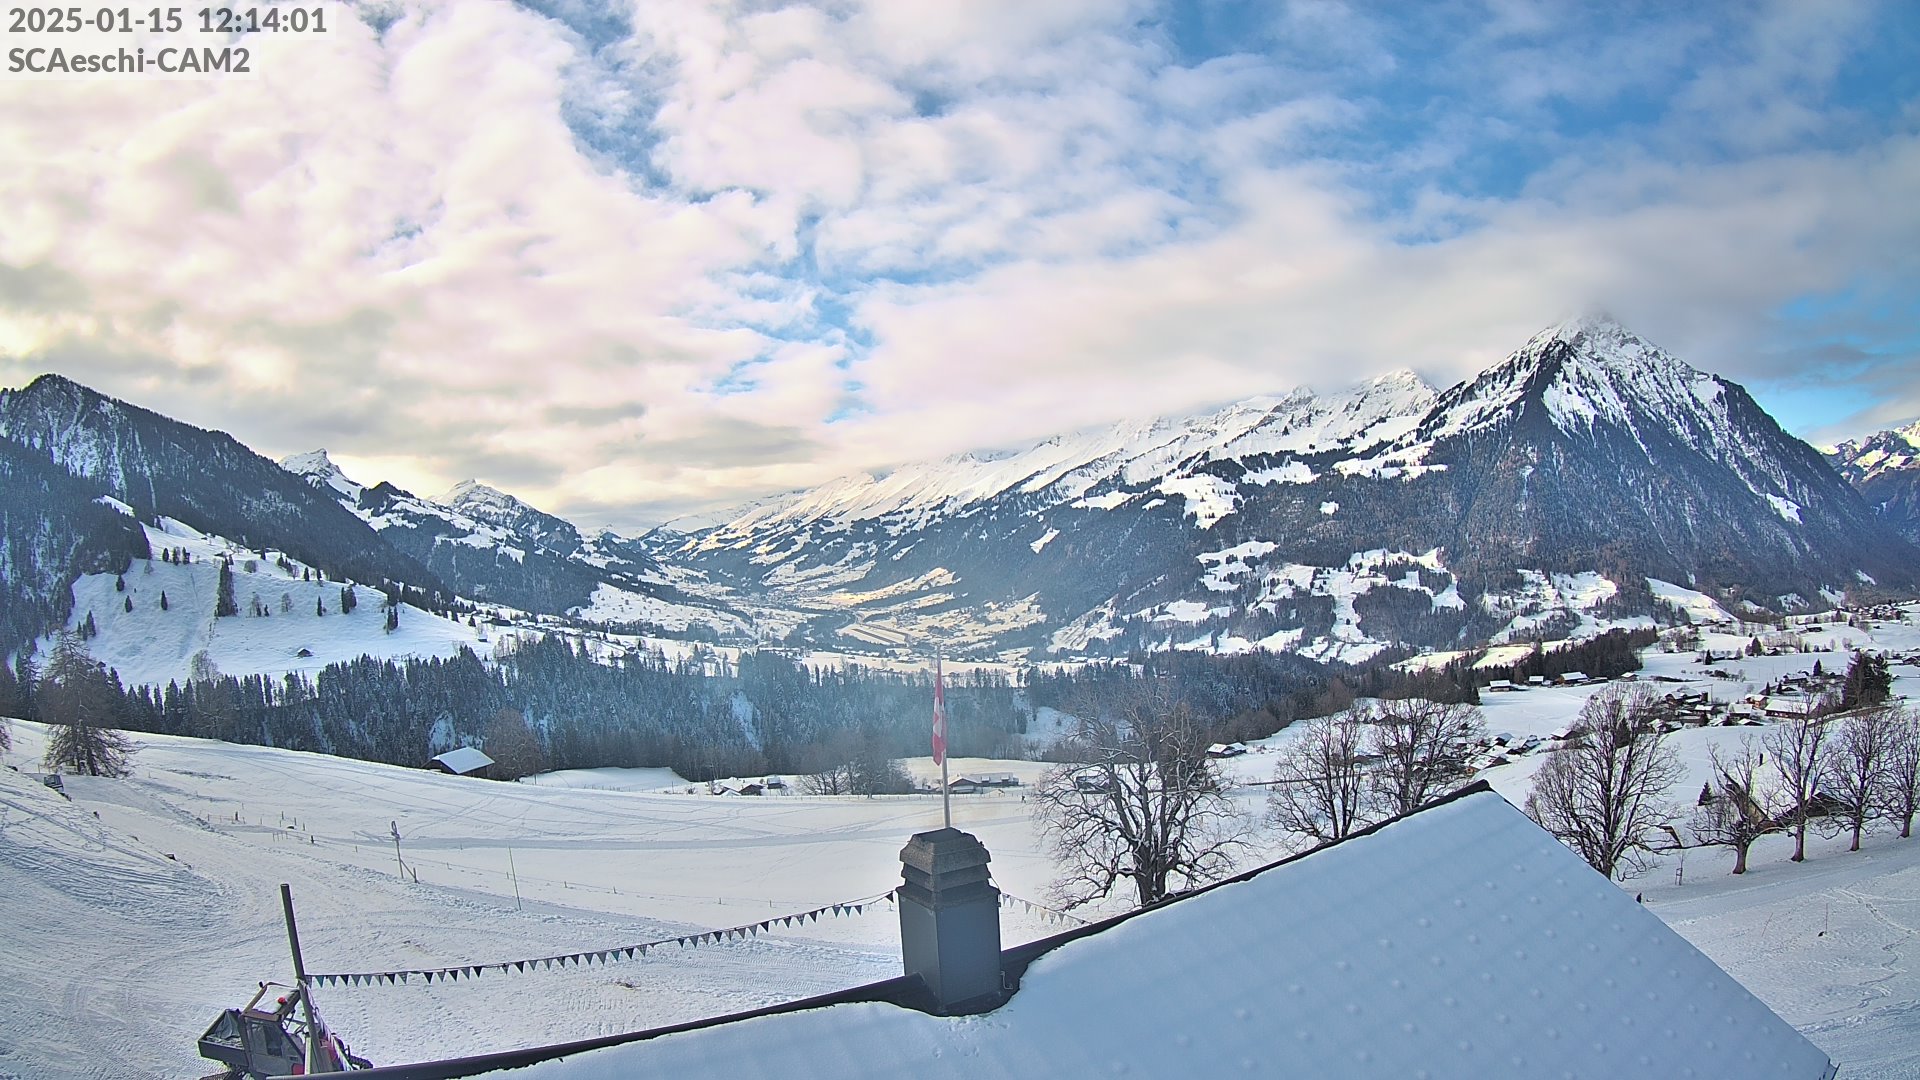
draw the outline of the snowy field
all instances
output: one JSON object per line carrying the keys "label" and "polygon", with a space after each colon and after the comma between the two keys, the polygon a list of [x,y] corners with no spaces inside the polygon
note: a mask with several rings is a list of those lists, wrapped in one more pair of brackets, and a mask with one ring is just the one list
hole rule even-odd
{"label": "snowy field", "polygon": [[[203,1075],[193,1041],[220,1008],[242,1003],[258,980],[290,977],[276,886],[292,883],[310,971],[354,972],[441,968],[609,949],[745,924],[883,894],[898,882],[898,851],[912,833],[940,824],[937,798],[716,797],[664,770],[585,770],[509,785],[302,753],[159,736],[137,736],[136,775],[122,780],[67,778],[68,801],[34,779],[45,736],[37,725],[14,723],[14,748],[0,772],[0,891],[9,912],[0,937],[0,1077],[40,1080]],[[1920,1076],[1920,977],[1913,957],[1920,920],[1920,843],[1877,834],[1851,854],[1842,839],[1817,841],[1807,864],[1788,863],[1782,837],[1761,842],[1744,879],[1730,877],[1731,854],[1719,848],[1678,853],[1624,885],[1828,1052],[1848,1079]],[[719,1014],[888,977],[898,972],[896,916],[885,902],[715,944],[658,947],[643,959],[399,985],[323,987],[317,998],[326,1016],[360,1052],[384,1064],[591,1036]],[[999,885],[1013,896],[1041,900],[1051,875],[1018,789],[955,798],[955,823],[986,841]],[[1693,654],[1650,653],[1644,677],[1732,701],[1776,676],[1845,665],[1845,652],[1792,653],[1717,663],[1736,678],[1711,677]],[[1488,728],[1523,738],[1565,726],[1594,686],[1487,695]],[[1675,796],[1689,803],[1704,777],[1707,747],[1759,729],[1712,727],[1673,736],[1689,772]],[[1920,646],[1920,630],[1894,624],[1866,632],[1828,627],[1798,642],[1816,650],[1848,640],[1903,652]],[[1038,938],[1065,925],[1016,903],[1003,916],[1008,942]],[[1228,765],[1242,785],[1266,779],[1285,732]],[[1486,775],[1506,797],[1520,802],[1539,757],[1530,755]],[[953,761],[953,772],[1013,772],[1030,783],[1040,764],[967,760]],[[1896,664],[1895,692],[1920,697],[1920,668]],[[1236,797],[1257,814],[1264,789],[1242,786]],[[935,772],[923,758],[906,764],[917,777]],[[1745,638],[1707,638],[1722,653]]]}
{"label": "snowy field", "polygon": [[[309,971],[334,972],[435,968],[606,949],[740,925],[885,893],[899,882],[898,852],[912,833],[940,826],[938,798],[752,798],[618,791],[619,778],[573,773],[570,786],[503,784],[296,752],[163,736],[137,736],[136,775],[122,780],[67,777],[68,801],[33,779],[45,741],[40,726],[14,722],[14,748],[0,772],[0,891],[9,912],[0,940],[0,1077],[34,1080],[204,1075],[193,1041],[221,1008],[241,1004],[260,979],[290,980],[277,884],[292,883]],[[898,975],[897,916],[886,903],[720,944],[654,950],[645,959],[448,983],[330,987],[317,995],[324,1013],[361,1053],[385,1064],[589,1036],[725,1013]],[[997,879],[1011,895],[1040,899],[1049,876],[1017,793],[955,798],[955,821],[990,844]],[[1043,936],[1067,925],[1015,904],[1002,918],[1008,943]],[[409,880],[401,881],[390,829],[397,823]],[[671,782],[666,770],[640,770],[634,786]]]}

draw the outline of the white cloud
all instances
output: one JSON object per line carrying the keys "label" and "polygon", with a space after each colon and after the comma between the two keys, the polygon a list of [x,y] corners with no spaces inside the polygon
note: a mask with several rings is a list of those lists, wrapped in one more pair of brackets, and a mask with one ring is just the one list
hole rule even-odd
{"label": "white cloud", "polygon": [[[1772,348],[1784,302],[1919,278],[1920,222],[1903,210],[1920,183],[1920,149],[1830,100],[1838,73],[1873,32],[1872,11],[1778,4],[1737,35],[1690,23],[1565,28],[1554,6],[1500,3],[1494,19],[1402,26],[1331,3],[1292,3],[1246,31],[1243,52],[1180,57],[1160,6],[1092,0],[754,5],[657,0],[622,11],[634,35],[615,42],[493,0],[417,3],[380,33],[344,15],[327,39],[267,41],[255,82],[1,84],[0,383],[52,369],[280,455],[325,444],[360,477],[432,493],[473,474],[556,511],[626,525],[899,460],[1039,437],[1066,428],[1311,384],[1329,388],[1408,364],[1441,381],[1469,374],[1563,311],[1598,298],[1701,367],[1770,380],[1812,353]],[[1557,109],[1609,107],[1637,95],[1662,97],[1664,108],[1591,129],[1561,122]],[[1913,402],[1913,378],[1880,372],[1882,399]]]}

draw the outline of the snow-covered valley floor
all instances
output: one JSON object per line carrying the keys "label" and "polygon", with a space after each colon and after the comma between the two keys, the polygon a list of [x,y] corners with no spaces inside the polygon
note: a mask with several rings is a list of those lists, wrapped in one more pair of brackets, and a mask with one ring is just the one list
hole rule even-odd
{"label": "snow-covered valley floor", "polygon": [[[545,776],[540,784],[503,784],[302,753],[163,736],[136,736],[135,775],[124,779],[66,778],[67,800],[36,780],[45,729],[16,721],[0,794],[0,1078],[198,1077],[210,1071],[193,1042],[221,1008],[243,1003],[260,979],[290,980],[277,885],[292,884],[309,970],[363,972],[493,963],[624,946],[739,925],[884,893],[899,881],[898,851],[912,833],[940,825],[937,798],[716,797],[661,770],[593,770]],[[1920,1076],[1920,842],[1880,833],[1850,854],[1843,838],[1816,841],[1808,863],[1791,864],[1780,836],[1755,846],[1750,874],[1734,879],[1723,848],[1672,853],[1626,887],[1833,1057],[1847,1080]],[[364,1055],[387,1064],[592,1036],[725,1013],[888,977],[898,972],[897,916],[885,902],[721,944],[656,949],[645,958],[437,982],[323,987],[317,997],[328,1020]],[[955,823],[985,840],[999,885],[1014,896],[1043,900],[1052,872],[1016,790],[955,799]],[[1525,738],[1563,726],[1593,687],[1488,695],[1488,727]],[[1689,655],[1649,655],[1647,673],[1729,696],[1812,663],[1808,653],[1741,660],[1741,678],[1709,677]],[[1708,749],[1756,729],[1717,727],[1677,732],[1674,743],[1689,771],[1675,798],[1698,791]],[[1053,933],[1064,924],[1016,903],[1002,915],[1008,943]],[[1240,785],[1266,778],[1286,731],[1228,765]],[[1523,802],[1536,754],[1487,774],[1502,795]],[[1037,775],[1036,763],[966,761],[955,768]],[[1901,665],[1894,689],[1912,696],[1920,669]],[[1257,816],[1264,788],[1240,787],[1241,806]],[[1882,644],[1909,649],[1920,631],[1904,627]],[[401,879],[391,832],[397,826],[409,877]]]}

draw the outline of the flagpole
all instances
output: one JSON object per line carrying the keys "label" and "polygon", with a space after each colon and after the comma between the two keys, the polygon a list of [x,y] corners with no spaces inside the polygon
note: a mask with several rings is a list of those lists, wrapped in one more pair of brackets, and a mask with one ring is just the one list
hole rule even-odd
{"label": "flagpole", "polygon": [[945,750],[945,725],[943,679],[941,671],[939,648],[936,644],[935,702],[938,719],[940,742],[941,791],[942,795],[944,828],[952,829],[950,797],[950,787],[948,776],[947,756]]}

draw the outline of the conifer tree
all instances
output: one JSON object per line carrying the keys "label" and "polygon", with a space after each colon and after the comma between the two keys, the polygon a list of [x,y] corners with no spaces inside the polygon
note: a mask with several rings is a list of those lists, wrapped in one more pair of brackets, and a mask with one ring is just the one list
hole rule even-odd
{"label": "conifer tree", "polygon": [[1888,700],[1891,692],[1891,676],[1886,659],[1882,656],[1856,651],[1846,674],[1841,697],[1842,709],[1868,708],[1882,704]]}
{"label": "conifer tree", "polygon": [[38,720],[38,693],[39,671],[30,654],[23,653],[15,658],[13,669],[17,700],[13,714],[22,719]]}
{"label": "conifer tree", "polygon": [[170,603],[164,590],[162,590],[159,600],[160,609],[164,612],[170,610]]}
{"label": "conifer tree", "polygon": [[230,561],[223,560],[220,565],[215,612],[216,617],[236,616],[239,611],[235,596],[233,575]]}
{"label": "conifer tree", "polygon": [[89,654],[80,638],[64,634],[56,646],[38,691],[42,719],[52,727],[44,760],[48,766],[93,776],[125,776],[130,770],[131,741],[113,726],[119,722],[118,701],[112,681],[103,666]]}

